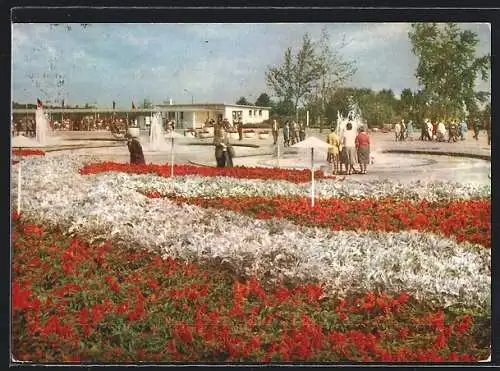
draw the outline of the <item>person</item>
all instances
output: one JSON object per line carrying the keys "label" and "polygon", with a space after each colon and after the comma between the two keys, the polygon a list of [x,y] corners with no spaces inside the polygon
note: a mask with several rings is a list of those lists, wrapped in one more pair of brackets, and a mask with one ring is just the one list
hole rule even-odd
{"label": "person", "polygon": [[465,136],[468,130],[467,125],[465,121],[466,120],[462,120],[460,124],[460,132],[461,140],[465,140]]}
{"label": "person", "polygon": [[243,138],[243,123],[241,118],[239,118],[237,127],[239,139],[240,142]]}
{"label": "person", "polygon": [[367,166],[370,161],[370,138],[363,125],[359,129],[359,133],[356,137],[355,142],[359,165],[360,163],[361,174],[367,174]]}
{"label": "person", "polygon": [[277,143],[279,130],[279,126],[276,119],[274,119],[272,123],[272,129],[273,141],[273,145],[276,145]]}
{"label": "person", "polygon": [[433,125],[431,121],[428,121],[427,124],[427,137],[429,141],[432,141],[433,139]]}
{"label": "person", "polygon": [[215,155],[217,167],[225,167],[226,161],[226,156],[224,152],[225,147],[224,142],[225,131],[223,125],[222,121],[217,121],[214,127],[214,139],[213,143],[215,146]]}
{"label": "person", "polygon": [[454,141],[452,142],[454,142],[458,140],[459,132],[458,123],[457,125],[457,120],[452,120],[452,121],[449,126],[448,133],[448,142]]}
{"label": "person", "polygon": [[400,141],[404,141],[406,138],[406,125],[404,119],[402,119],[401,122],[401,126]]}
{"label": "person", "polygon": [[423,141],[427,140],[427,118],[422,125],[421,128],[421,134],[419,139]]}
{"label": "person", "polygon": [[395,141],[401,140],[400,139],[401,131],[401,127],[400,123],[396,123],[395,126]]}
{"label": "person", "polygon": [[283,129],[284,147],[288,147],[290,144],[290,125],[288,120],[284,123]]}
{"label": "person", "polygon": [[340,148],[341,144],[339,139],[336,133],[336,127],[332,126],[331,131],[327,136],[326,142],[333,147],[328,148],[327,162],[331,164],[332,168],[332,173],[336,175],[339,171],[339,162]]}
{"label": "person", "polygon": [[305,140],[306,134],[306,130],[305,123],[302,121],[300,121],[299,124],[299,140],[301,141]]}
{"label": "person", "polygon": [[299,142],[299,127],[298,123],[293,120],[292,123],[291,127],[292,137],[292,144],[295,144]]}
{"label": "person", "polygon": [[346,165],[347,175],[351,175],[351,174],[356,172],[354,168],[354,164],[357,163],[356,148],[356,144],[355,142],[357,134],[353,129],[352,122],[347,122],[346,129],[343,136],[343,147],[345,147]]}
{"label": "person", "polygon": [[411,141],[413,141],[413,123],[411,119],[408,123],[407,128],[407,138]]}
{"label": "person", "polygon": [[436,121],[435,121],[431,123],[432,127],[432,129],[431,136],[432,140],[436,140],[437,138],[437,129],[438,125]]}
{"label": "person", "polygon": [[140,164],[145,164],[145,160],[141,144],[140,143],[136,137],[132,135],[129,130],[126,135],[127,139],[127,145],[130,155],[130,163],[133,164],[142,165]]}
{"label": "person", "polygon": [[446,129],[445,125],[442,121],[437,124],[435,133],[437,141],[441,142],[445,140]]}
{"label": "person", "polygon": [[473,128],[474,132],[474,139],[478,140],[478,138],[480,127],[479,120],[475,119],[477,120],[474,120]]}

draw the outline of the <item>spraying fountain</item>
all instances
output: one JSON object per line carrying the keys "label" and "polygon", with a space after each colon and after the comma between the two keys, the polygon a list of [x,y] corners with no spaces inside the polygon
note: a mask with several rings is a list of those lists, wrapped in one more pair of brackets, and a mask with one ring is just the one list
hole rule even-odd
{"label": "spraying fountain", "polygon": [[35,117],[36,127],[36,141],[42,146],[46,145],[49,133],[49,121],[47,117],[44,112],[42,107],[38,107],[36,111]]}
{"label": "spraying fountain", "polygon": [[165,142],[165,135],[162,122],[161,114],[156,112],[153,116],[151,123],[149,139],[150,149],[152,151],[158,151],[164,146]]}
{"label": "spraying fountain", "polygon": [[366,124],[365,123],[361,115],[361,111],[358,105],[354,101],[352,97],[349,97],[349,112],[346,118],[342,116],[338,110],[337,115],[337,123],[336,132],[339,137],[343,137],[343,133],[346,129],[347,122],[351,122],[353,129],[357,132],[359,128]]}

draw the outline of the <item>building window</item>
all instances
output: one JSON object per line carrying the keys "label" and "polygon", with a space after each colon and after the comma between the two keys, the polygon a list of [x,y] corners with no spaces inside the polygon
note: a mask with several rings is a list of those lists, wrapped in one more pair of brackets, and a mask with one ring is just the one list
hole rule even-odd
{"label": "building window", "polygon": [[184,112],[180,112],[180,120],[184,120]]}
{"label": "building window", "polygon": [[259,116],[262,116],[262,110],[259,110]]}
{"label": "building window", "polygon": [[249,110],[249,115],[251,118],[252,114],[252,110]]}

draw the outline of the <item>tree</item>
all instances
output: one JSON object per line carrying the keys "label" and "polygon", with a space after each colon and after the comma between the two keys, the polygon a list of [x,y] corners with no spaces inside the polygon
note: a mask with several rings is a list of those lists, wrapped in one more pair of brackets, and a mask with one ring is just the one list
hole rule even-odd
{"label": "tree", "polygon": [[282,101],[292,101],[296,116],[298,107],[302,100],[315,89],[324,69],[321,65],[321,61],[315,51],[314,45],[308,34],[304,34],[302,41],[302,45],[296,54],[292,55],[292,50],[290,47],[285,50],[283,63],[279,66],[269,67],[266,73],[266,83]]}
{"label": "tree", "polygon": [[248,102],[245,97],[241,96],[243,97],[240,97],[236,103],[238,105],[245,105],[249,106],[252,104]]}
{"label": "tree", "polygon": [[255,103],[256,106],[267,107],[272,107],[272,102],[268,94],[267,93],[263,93],[261,94],[260,94]]}
{"label": "tree", "polygon": [[435,23],[416,23],[411,25],[409,36],[412,46],[412,50],[419,60],[415,75],[423,89],[423,93],[432,115],[436,116],[441,120],[463,116],[464,105],[469,112],[476,112],[477,102],[485,98],[487,92],[476,92],[474,88],[476,80],[479,76],[483,80],[487,80],[489,75],[491,59],[490,54],[476,57],[476,48],[479,42],[477,34],[469,30],[463,30],[455,23],[449,23],[444,25]]}
{"label": "tree", "polygon": [[[318,107],[313,111],[318,111],[322,118],[327,119],[331,119],[327,114],[327,105],[335,91],[354,75],[357,69],[353,61],[345,61],[337,51],[332,50],[330,36],[326,29],[323,27],[319,43],[318,41],[320,73],[319,82],[313,94],[312,101],[314,101]],[[346,45],[344,38],[338,48],[341,49]],[[324,119],[320,119],[320,133],[322,130]]]}

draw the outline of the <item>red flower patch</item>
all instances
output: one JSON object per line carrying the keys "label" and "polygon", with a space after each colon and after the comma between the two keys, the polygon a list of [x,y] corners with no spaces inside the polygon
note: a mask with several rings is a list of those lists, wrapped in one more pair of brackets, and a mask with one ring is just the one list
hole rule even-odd
{"label": "red flower patch", "polygon": [[[311,209],[308,198],[290,197],[246,197],[242,196],[227,198],[218,197],[210,198],[174,196],[168,195],[169,199],[179,204],[186,203],[206,208],[226,209],[234,211],[260,219],[283,218],[288,219],[299,225],[306,225],[329,228],[333,230],[365,230],[394,232],[404,230],[428,231],[454,237],[458,242],[466,241],[479,244],[489,248],[491,244],[491,200],[460,200],[431,203],[424,201],[397,200],[389,198],[377,200],[373,199],[355,200],[336,199],[332,198],[317,200],[315,207]],[[153,197],[158,197],[158,193],[153,193]]]}
{"label": "red flower patch", "polygon": [[[311,180],[311,172],[307,169],[301,170],[239,166],[227,168],[203,167],[188,165],[174,164],[174,175],[178,176],[195,175],[210,177],[220,176],[244,179],[263,179],[284,180],[296,183],[303,183]],[[137,174],[153,174],[164,177],[170,177],[171,173],[171,166],[168,164],[158,165],[154,164],[136,165],[125,163],[105,162],[87,164],[78,171],[82,175],[86,175],[107,172],[121,172]],[[315,179],[334,179],[334,177],[326,176],[321,170],[315,171]]]}

